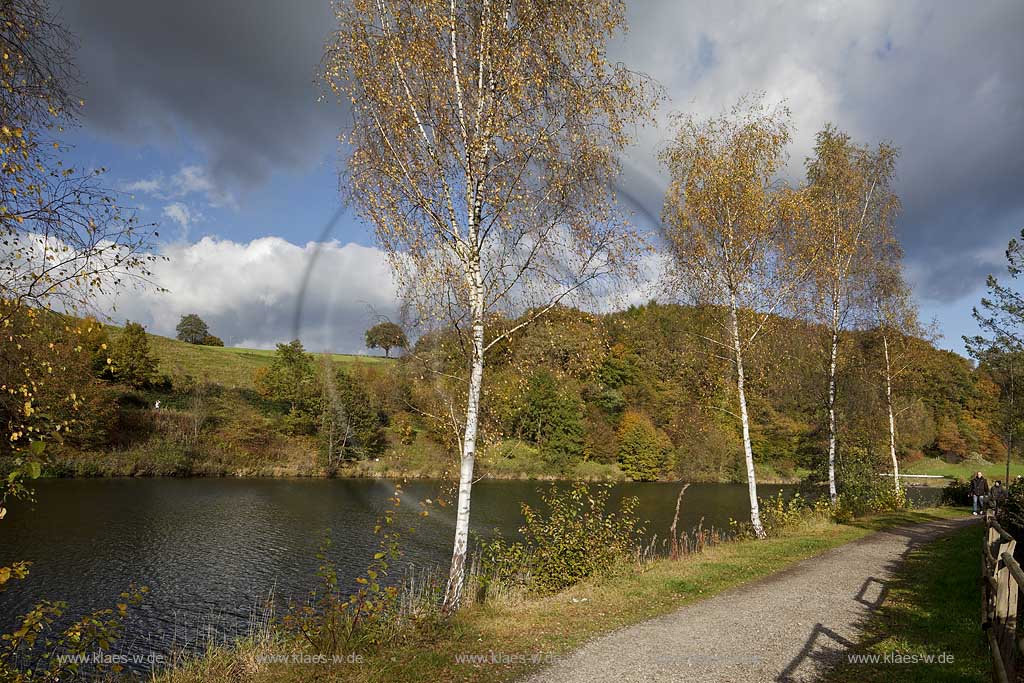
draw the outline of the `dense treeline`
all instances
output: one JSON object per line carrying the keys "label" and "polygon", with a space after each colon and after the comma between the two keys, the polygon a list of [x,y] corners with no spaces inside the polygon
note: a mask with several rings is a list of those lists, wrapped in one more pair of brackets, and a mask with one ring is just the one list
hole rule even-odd
{"label": "dense treeline", "polygon": [[[218,462],[225,470],[281,466],[290,452],[307,451],[312,459],[303,473],[331,472],[379,459],[387,468],[434,476],[450,470],[458,454],[457,433],[447,415],[459,396],[457,336],[437,333],[420,338],[401,359],[385,363],[337,363],[306,351],[298,341],[279,345],[271,364],[251,374],[252,390],[210,382],[199,368],[177,366],[164,374],[140,325],[113,330],[90,320],[74,321],[52,315],[26,341],[63,364],[52,415],[59,416],[58,402],[71,393],[88,407],[64,410],[75,423],[55,452],[71,462],[87,451],[95,473],[117,471],[102,465],[132,448],[159,456],[175,450],[191,469],[137,466],[140,473],[216,472],[203,464]],[[567,307],[552,310],[544,320],[515,334],[493,357],[481,411],[483,472],[501,476],[624,476],[637,480],[745,481],[739,426],[731,413],[735,398],[729,365],[703,336],[709,317],[700,308],[654,302],[599,316]],[[768,479],[794,479],[808,472],[822,481],[827,443],[826,389],[820,367],[824,331],[802,322],[777,317],[749,365],[753,450],[759,474]],[[913,339],[914,363],[896,384],[897,450],[902,464],[927,456],[1000,460],[1007,454],[999,434],[1002,406],[999,388],[986,367],[975,369],[966,358]],[[882,349],[877,332],[865,330],[843,334],[845,362],[839,371],[840,452],[867,453],[878,472],[889,470],[884,388],[875,371]],[[494,321],[498,330],[517,322]],[[19,408],[8,400],[5,411]]]}
{"label": "dense treeline", "polygon": [[[581,461],[616,464],[635,479],[672,478],[743,481],[739,427],[730,414],[735,396],[729,361],[719,358],[705,336],[706,312],[699,308],[652,303],[601,316],[563,307],[515,337],[490,363],[491,382],[482,402],[483,431],[493,442],[515,437],[534,446],[536,457],[567,474]],[[753,416],[752,437],[756,461],[780,472],[818,468],[828,443],[824,426],[826,399],[820,368],[822,331],[804,323],[779,318],[749,364],[749,390]],[[925,454],[961,458],[976,454],[989,460],[1005,457],[1005,448],[993,429],[1000,391],[985,372],[974,370],[967,359],[914,339],[915,365],[900,380],[897,402],[898,453],[902,460],[913,460]],[[841,444],[861,447],[877,454],[883,470],[888,437],[883,387],[871,374],[882,352],[877,334],[869,330],[847,333],[842,338],[845,362],[840,366],[838,403]],[[445,365],[458,363],[458,354],[446,351],[456,340],[434,335],[420,339],[398,370],[406,381],[395,388],[409,395],[407,411],[438,440],[454,443],[450,427],[444,423],[445,403],[457,400],[457,384],[445,382]]]}

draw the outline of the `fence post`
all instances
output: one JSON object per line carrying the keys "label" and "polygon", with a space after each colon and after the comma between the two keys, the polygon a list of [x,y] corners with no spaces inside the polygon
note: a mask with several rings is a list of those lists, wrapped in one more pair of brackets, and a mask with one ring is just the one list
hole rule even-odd
{"label": "fence post", "polygon": [[1020,587],[1002,558],[1004,552],[1009,553],[1012,558],[1015,548],[1016,540],[1011,540],[1000,545],[999,555],[1000,571],[1000,604],[1002,615],[1002,623],[999,633],[999,643],[1005,670],[1009,681],[1016,681],[1017,663],[1017,615],[1018,599]]}

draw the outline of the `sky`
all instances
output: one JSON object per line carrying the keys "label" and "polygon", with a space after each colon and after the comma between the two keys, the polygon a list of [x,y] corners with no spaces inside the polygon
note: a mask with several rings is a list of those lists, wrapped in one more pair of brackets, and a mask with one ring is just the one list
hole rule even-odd
{"label": "sky", "polygon": [[[55,0],[59,17],[79,40],[76,58],[82,79],[82,124],[68,134],[74,162],[82,167],[107,169],[107,183],[127,193],[144,221],[160,224],[159,250],[168,258],[155,271],[164,292],[134,290],[123,294],[110,314],[115,321],[140,320],[154,333],[171,335],[181,314],[197,312],[228,345],[268,348],[298,335],[310,349],[361,353],[365,328],[380,318],[397,319],[396,293],[372,231],[342,206],[338,189],[342,161],[336,138],[347,118],[315,82],[316,69],[334,20],[329,2],[318,0],[179,0],[173,3],[130,0]],[[668,95],[651,126],[642,129],[624,158],[620,189],[641,218],[657,219],[667,182],[656,155],[669,138],[671,113],[717,114],[748,92],[763,92],[769,102],[785,101],[792,112],[795,134],[785,175],[798,183],[816,132],[830,122],[865,143],[891,142],[901,149],[896,189],[903,203],[896,229],[905,251],[905,269],[924,319],[938,321],[942,347],[963,352],[962,335],[976,333],[970,311],[982,295],[987,273],[1005,274],[1005,243],[1024,229],[1024,40],[1024,3],[1014,0],[967,3],[945,0],[798,2],[635,0],[627,3],[630,31],[610,45],[611,57],[657,80]]]}

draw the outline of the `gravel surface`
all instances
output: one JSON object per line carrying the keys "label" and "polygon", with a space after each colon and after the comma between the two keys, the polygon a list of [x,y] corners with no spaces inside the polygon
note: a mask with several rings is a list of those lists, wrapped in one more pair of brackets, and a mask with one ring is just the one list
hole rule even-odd
{"label": "gravel surface", "polygon": [[843,659],[843,654],[858,638],[858,624],[885,599],[887,581],[911,547],[978,520],[979,518],[936,521],[878,532],[794,565],[781,572],[680,609],[676,612],[619,630],[595,640],[529,680],[533,683],[569,683],[682,681],[709,682],[813,681]]}

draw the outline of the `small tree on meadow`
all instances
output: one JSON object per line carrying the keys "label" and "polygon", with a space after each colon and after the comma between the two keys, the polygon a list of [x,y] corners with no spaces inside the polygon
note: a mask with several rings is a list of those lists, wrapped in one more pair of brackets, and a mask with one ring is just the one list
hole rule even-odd
{"label": "small tree on meadow", "polygon": [[200,345],[205,343],[205,341],[210,334],[207,324],[196,314],[192,313],[183,316],[176,327],[177,339],[188,343]]}
{"label": "small tree on meadow", "polygon": [[114,378],[135,388],[143,388],[150,385],[156,373],[157,361],[151,354],[150,342],[144,327],[138,323],[128,322],[120,335],[113,344],[111,355]]}
{"label": "small tree on meadow", "polygon": [[297,339],[286,344],[279,343],[271,366],[257,373],[256,382],[258,391],[264,396],[289,407],[285,422],[286,429],[293,433],[309,433],[315,430],[317,404],[319,396],[313,359],[305,350],[301,342]]}
{"label": "small tree on meadow", "polygon": [[384,349],[386,357],[390,357],[390,350],[393,348],[407,348],[408,342],[405,333],[399,325],[389,321],[383,321],[366,330],[365,339],[367,347],[371,349],[380,348]]}

